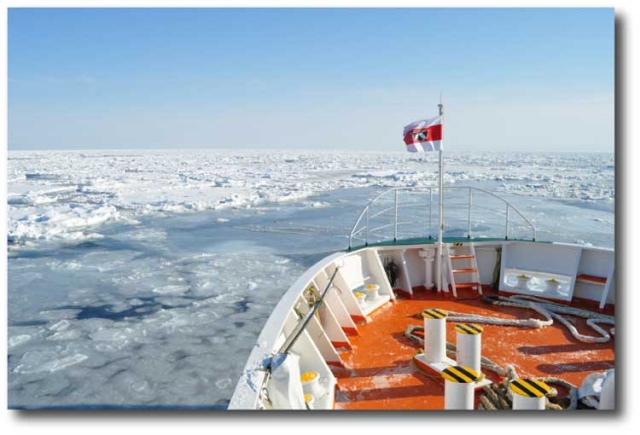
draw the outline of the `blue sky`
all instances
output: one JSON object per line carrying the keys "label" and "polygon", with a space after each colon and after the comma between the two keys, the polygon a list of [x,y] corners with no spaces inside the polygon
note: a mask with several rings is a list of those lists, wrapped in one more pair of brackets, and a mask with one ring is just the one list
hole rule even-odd
{"label": "blue sky", "polygon": [[445,150],[530,151],[614,151],[614,9],[421,9],[417,8],[341,9],[173,9],[9,9],[8,20],[8,149],[262,148],[342,149],[403,151],[402,127],[417,119],[436,115],[440,91],[445,105]]}

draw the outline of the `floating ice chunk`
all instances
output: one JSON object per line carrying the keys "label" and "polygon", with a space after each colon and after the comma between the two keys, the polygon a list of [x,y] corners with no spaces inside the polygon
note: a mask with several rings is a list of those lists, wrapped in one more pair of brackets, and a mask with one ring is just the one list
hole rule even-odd
{"label": "floating ice chunk", "polygon": [[75,340],[79,338],[83,335],[82,331],[75,329],[70,330],[66,330],[57,332],[48,337],[47,339],[53,341],[58,341]]}
{"label": "floating ice chunk", "polygon": [[224,389],[229,388],[232,384],[232,380],[228,378],[222,378],[224,379],[220,379],[215,382],[216,387],[220,389]]}
{"label": "floating ice chunk", "polygon": [[189,299],[170,295],[168,296],[160,296],[156,298],[156,303],[160,304],[166,308],[191,306],[192,301]]}
{"label": "floating ice chunk", "polygon": [[90,336],[93,340],[100,341],[111,341],[115,342],[126,341],[130,339],[134,333],[134,331],[132,328],[124,327],[118,327],[114,326],[109,328],[101,328],[93,332]]}
{"label": "floating ice chunk", "polygon": [[331,205],[327,202],[321,201],[314,201],[310,203],[310,204],[312,208],[325,208],[330,206]]}
{"label": "floating ice chunk", "polygon": [[31,335],[20,335],[16,336],[10,337],[8,339],[8,348],[13,348],[21,345],[31,340]]}
{"label": "floating ice chunk", "polygon": [[35,205],[42,205],[51,204],[57,202],[59,198],[58,196],[37,196],[33,198],[32,197],[31,203]]}
{"label": "floating ice chunk", "polygon": [[189,290],[189,286],[183,285],[168,285],[166,286],[153,288],[153,292],[158,294],[165,295],[183,294]]}
{"label": "floating ice chunk", "polygon": [[66,270],[70,271],[79,269],[83,266],[75,260],[67,261],[53,260],[47,263],[51,270]]}
{"label": "floating ice chunk", "polygon": [[49,327],[49,330],[56,332],[63,331],[67,329],[70,325],[69,321],[65,319],[64,319],[57,322]]}
{"label": "floating ice chunk", "polygon": [[93,205],[78,206],[73,203],[49,208],[39,213],[31,214],[10,222],[9,239],[13,242],[28,239],[42,239],[46,240],[56,238],[77,240],[79,239],[101,237],[92,232],[88,234],[77,230],[82,227],[88,227],[102,224],[110,220],[118,219],[119,214],[115,207],[111,206],[102,207]]}
{"label": "floating ice chunk", "polygon": [[131,389],[137,392],[141,392],[148,389],[149,388],[149,384],[147,381],[144,380],[135,382],[131,385]]}
{"label": "floating ice chunk", "polygon": [[43,372],[55,372],[80,363],[89,357],[80,353],[60,358],[56,352],[50,351],[31,351],[24,354],[20,364],[14,368],[13,372],[16,373],[25,374]]}
{"label": "floating ice chunk", "polygon": [[153,400],[156,396],[156,394],[148,381],[142,377],[140,373],[137,373],[130,370],[126,370],[118,373],[110,379],[110,383],[112,383],[113,388],[118,391],[126,397],[130,397],[130,400],[134,400],[139,403],[145,403]]}
{"label": "floating ice chunk", "polygon": [[233,293],[225,293],[208,300],[220,304],[231,304],[242,301],[245,299],[243,297]]}

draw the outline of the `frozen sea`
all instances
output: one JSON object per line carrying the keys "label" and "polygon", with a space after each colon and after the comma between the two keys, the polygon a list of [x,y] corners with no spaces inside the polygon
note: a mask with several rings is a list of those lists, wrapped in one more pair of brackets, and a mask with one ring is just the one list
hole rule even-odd
{"label": "frozen sea", "polygon": [[[393,187],[429,187],[437,184],[437,154],[316,152],[212,150],[171,151],[10,151],[8,157],[8,404],[10,408],[225,408],[257,336],[278,299],[304,270],[329,253],[347,248],[349,233],[363,206],[380,192]],[[614,154],[445,153],[445,185],[470,185],[497,193],[518,207],[538,227],[537,239],[614,247]]]}

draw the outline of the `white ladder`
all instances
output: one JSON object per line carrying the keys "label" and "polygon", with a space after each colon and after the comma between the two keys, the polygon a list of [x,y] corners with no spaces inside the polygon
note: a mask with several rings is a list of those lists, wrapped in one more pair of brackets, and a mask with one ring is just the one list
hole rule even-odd
{"label": "white ladder", "polygon": [[[452,288],[453,295],[457,298],[457,285],[464,284],[469,285],[483,295],[479,274],[476,255],[473,243],[466,243],[457,242],[450,245],[445,243],[444,248],[444,254],[447,267],[448,276],[448,280]],[[472,281],[457,282],[455,278],[464,276],[470,277]]]}

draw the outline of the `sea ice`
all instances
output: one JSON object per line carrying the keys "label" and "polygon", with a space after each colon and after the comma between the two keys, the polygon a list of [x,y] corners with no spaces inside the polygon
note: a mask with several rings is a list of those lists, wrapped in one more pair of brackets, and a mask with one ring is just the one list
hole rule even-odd
{"label": "sea ice", "polygon": [[87,359],[87,356],[82,354],[76,354],[59,358],[55,352],[49,351],[35,351],[33,352],[29,352],[24,355],[20,364],[12,370],[15,373],[19,373],[26,374],[42,372],[53,372],[58,371],[79,363]]}
{"label": "sea ice", "polygon": [[31,341],[31,337],[32,336],[24,334],[26,335],[16,335],[8,338],[8,347],[11,348],[16,347],[28,342],[30,339]]}
{"label": "sea ice", "polygon": [[[96,226],[112,221],[135,222],[142,216],[193,212],[226,208],[250,208],[260,204],[302,201],[321,192],[367,186],[389,187],[436,186],[437,168],[434,155],[416,156],[403,152],[341,153],[281,151],[215,151],[193,150],[188,152],[160,151],[55,151],[47,152],[9,151],[9,242],[16,244],[32,240],[97,238]],[[600,200],[613,201],[613,154],[460,153],[452,152],[446,155],[445,183],[497,180],[510,181],[501,187],[504,192],[561,199]],[[310,201],[309,207],[326,207],[322,202]]]}

